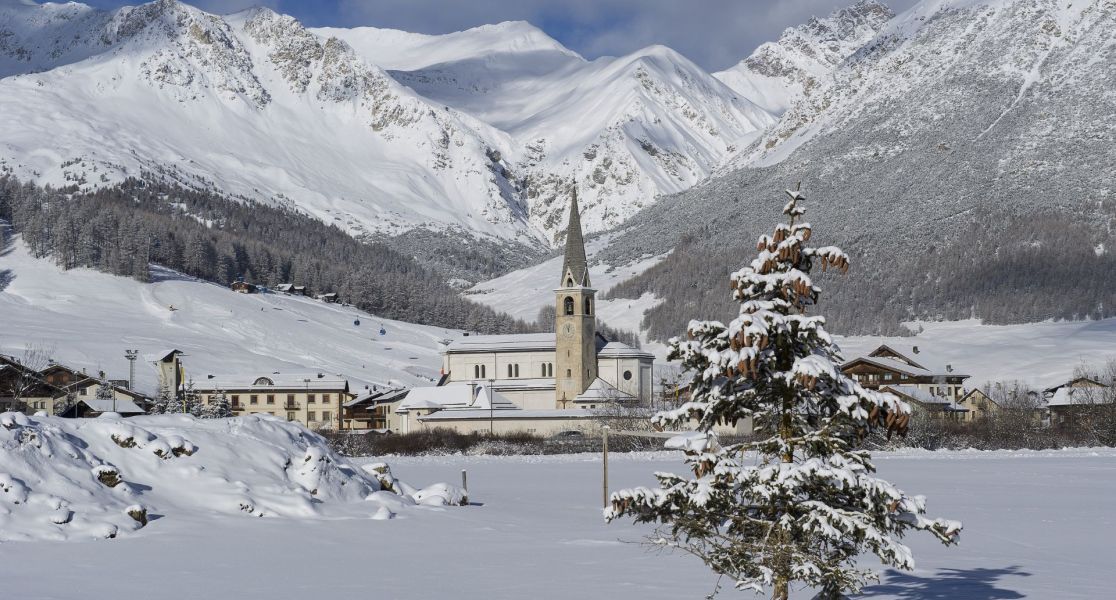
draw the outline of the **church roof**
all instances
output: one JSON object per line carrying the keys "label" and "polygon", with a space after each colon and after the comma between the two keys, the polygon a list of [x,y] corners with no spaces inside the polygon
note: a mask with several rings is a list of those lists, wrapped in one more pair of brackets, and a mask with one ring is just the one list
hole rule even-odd
{"label": "church roof", "polygon": [[465,336],[451,342],[446,348],[446,353],[473,353],[477,352],[554,350],[556,346],[555,333],[536,333],[534,334],[478,335]]}
{"label": "church roof", "polygon": [[561,286],[568,287],[566,280],[567,274],[571,275],[576,286],[590,287],[588,267],[578,205],[576,188],[573,189],[567,231],[565,253],[561,275],[562,279]]}
{"label": "church roof", "polygon": [[654,355],[631,346],[622,342],[614,341],[609,341],[602,347],[598,347],[598,358],[643,358],[654,359]]}
{"label": "church roof", "polygon": [[592,382],[588,388],[574,399],[574,403],[601,402],[626,402],[636,399],[632,395],[622,391],[602,379],[598,377]]}

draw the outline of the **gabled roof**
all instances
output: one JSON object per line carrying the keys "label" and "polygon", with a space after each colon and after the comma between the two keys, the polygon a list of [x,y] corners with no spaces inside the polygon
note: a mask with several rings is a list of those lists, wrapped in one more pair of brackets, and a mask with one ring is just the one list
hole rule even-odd
{"label": "gabled roof", "polygon": [[448,385],[412,388],[396,410],[400,413],[413,409],[463,410],[469,409],[498,410],[519,409],[516,405],[502,395],[482,385],[455,382]]}
{"label": "gabled roof", "polygon": [[1067,387],[1083,387],[1106,388],[1109,386],[1093,378],[1081,376],[1083,377],[1077,377],[1066,382],[1046,389],[1043,391],[1046,393],[1053,393],[1062,388]]}
{"label": "gabled roof", "polygon": [[916,368],[927,369],[906,355],[885,344],[884,343],[868,354],[869,357],[890,358],[906,363]]}
{"label": "gabled roof", "polygon": [[843,364],[840,369],[845,370],[859,363],[867,363],[882,368],[915,377],[951,377],[966,378],[971,377],[968,375],[944,370],[936,372],[925,368],[912,365],[897,359],[889,358],[865,356],[867,357],[857,357]]}
{"label": "gabled roof", "polygon": [[114,412],[122,414],[142,414],[146,412],[130,400],[126,399],[122,399],[110,400],[112,399],[83,398],[78,401],[84,404],[94,411],[101,413],[110,412]]}
{"label": "gabled roof", "polygon": [[1092,387],[1074,387],[1067,385],[1056,389],[1052,396],[1047,399],[1047,405],[1052,407],[1057,406],[1080,405],[1099,404],[1105,402],[1101,388],[1105,388],[1108,386]]}
{"label": "gabled roof", "polygon": [[654,355],[624,343],[615,341],[611,341],[606,343],[603,347],[598,347],[598,358],[635,358],[654,359]]}

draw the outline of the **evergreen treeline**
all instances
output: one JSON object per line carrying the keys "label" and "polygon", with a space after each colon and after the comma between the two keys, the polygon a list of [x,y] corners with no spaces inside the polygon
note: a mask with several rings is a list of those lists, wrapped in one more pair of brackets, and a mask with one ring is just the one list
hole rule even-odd
{"label": "evergreen treeline", "polygon": [[268,287],[287,282],[307,286],[316,293],[336,292],[344,302],[386,318],[487,333],[534,332],[537,327],[467,300],[437,275],[407,256],[382,244],[359,242],[338,228],[285,208],[272,207],[243,199],[236,201],[207,192],[135,179],[87,193],[41,186],[0,177],[0,219],[10,222],[36,257],[51,257],[64,268],[86,267],[147,282],[152,262],[198,278],[227,285],[239,278]]}
{"label": "evergreen treeline", "polygon": [[[993,208],[977,208],[968,219],[927,239],[897,236],[893,244],[876,245],[854,237],[837,236],[836,242],[850,252],[851,264],[848,274],[816,273],[813,278],[828,291],[818,308],[827,315],[831,331],[847,334],[901,335],[909,332],[900,323],[913,320],[950,320],[976,318],[995,324],[1116,317],[1116,243],[1105,243],[1096,223],[1071,212],[1049,209],[1016,216]],[[722,280],[740,267],[755,248],[742,240],[724,244],[701,232],[682,236],[673,253],[650,270],[609,290],[607,298],[637,298],[647,291],[667,300],[645,313],[643,324],[652,339],[665,340],[684,332],[690,318],[730,320],[738,310]]]}

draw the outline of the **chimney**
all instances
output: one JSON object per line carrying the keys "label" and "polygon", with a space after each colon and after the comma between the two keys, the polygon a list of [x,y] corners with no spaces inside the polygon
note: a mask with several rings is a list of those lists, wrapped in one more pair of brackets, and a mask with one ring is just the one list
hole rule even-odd
{"label": "chimney", "polygon": [[952,373],[953,371],[952,365],[947,363],[946,368],[947,373]]}
{"label": "chimney", "polygon": [[912,351],[915,354],[919,354],[920,351],[919,350],[918,346],[913,346]]}

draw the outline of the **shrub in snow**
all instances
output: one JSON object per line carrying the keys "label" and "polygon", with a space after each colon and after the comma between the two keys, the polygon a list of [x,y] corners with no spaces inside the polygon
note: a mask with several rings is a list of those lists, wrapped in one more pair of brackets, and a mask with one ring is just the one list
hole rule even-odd
{"label": "shrub in snow", "polygon": [[148,525],[148,516],[147,509],[140,505],[130,505],[125,509],[125,513],[134,520],[142,527]]}
{"label": "shrub in snow", "polygon": [[52,523],[61,525],[69,523],[73,517],[73,512],[67,509],[58,509],[50,514],[49,518]]}
{"label": "shrub in snow", "polygon": [[124,481],[120,477],[118,471],[113,467],[106,465],[100,465],[92,469],[93,475],[104,485],[108,487],[115,487]]}
{"label": "shrub in snow", "polygon": [[[692,476],[658,473],[659,487],[623,490],[612,494],[604,516],[610,521],[622,517],[660,525],[653,543],[684,550],[699,557],[716,573],[733,578],[737,588],[762,592],[769,587],[775,599],[786,600],[793,580],[821,589],[818,598],[832,599],[857,589],[876,576],[854,563],[862,552],[872,552],[887,565],[911,570],[914,564],[910,550],[897,540],[909,530],[925,530],[947,545],[957,541],[961,523],[924,517],[925,499],[908,495],[875,475],[868,452],[857,448],[864,435],[876,425],[901,430],[908,407],[892,396],[867,390],[840,372],[840,352],[824,329],[824,317],[804,314],[817,303],[820,291],[808,276],[815,264],[847,270],[847,256],[836,247],[810,248],[805,245],[811,234],[810,224],[800,222],[802,194],[795,190],[783,210],[790,220],[758,240],[758,258],[730,277],[734,299],[741,304],[739,316],[727,325],[713,321],[690,321],[687,340],[672,339],[670,355],[692,373],[691,399],[679,408],[657,414],[652,421],[660,427],[684,427],[696,417],[699,431],[675,439],[669,444],[685,453]],[[756,440],[722,446],[712,429],[718,424],[750,420],[756,425]]]}

